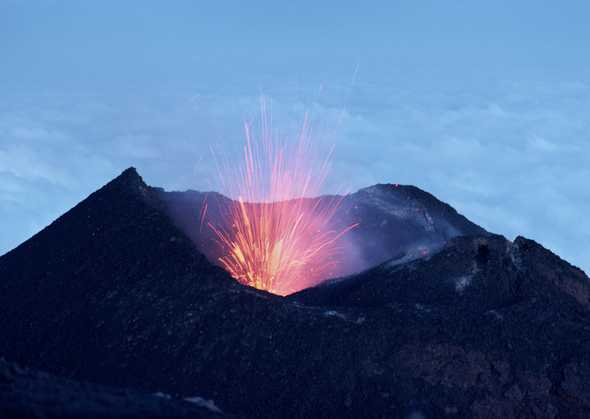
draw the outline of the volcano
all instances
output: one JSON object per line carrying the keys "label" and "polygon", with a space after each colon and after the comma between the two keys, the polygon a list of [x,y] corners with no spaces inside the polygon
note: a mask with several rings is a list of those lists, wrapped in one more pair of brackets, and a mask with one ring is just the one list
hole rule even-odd
{"label": "volcano", "polygon": [[[218,263],[221,250],[212,230],[200,226],[199,214],[206,199],[211,218],[227,198],[215,193],[171,192],[148,186],[132,167],[0,259],[0,354],[9,363],[0,363],[0,412],[14,412],[15,401],[38,412],[70,412],[75,399],[112,400],[112,395],[124,393],[127,399],[103,403],[99,417],[122,417],[121,404],[136,406],[147,417],[167,417],[161,411],[178,412],[178,417],[238,416],[248,418],[359,418],[527,418],[588,417],[590,413],[590,287],[587,275],[530,239],[519,237],[512,241],[482,229],[433,196],[413,186],[375,185],[344,197],[333,222],[343,226],[359,223],[347,239],[350,257],[320,284],[283,297],[243,285],[231,277]],[[214,405],[218,411],[195,411],[175,400],[198,396]],[[166,407],[153,400],[155,392],[173,397]],[[33,369],[24,374],[13,363]],[[61,397],[74,390],[77,398]]]}

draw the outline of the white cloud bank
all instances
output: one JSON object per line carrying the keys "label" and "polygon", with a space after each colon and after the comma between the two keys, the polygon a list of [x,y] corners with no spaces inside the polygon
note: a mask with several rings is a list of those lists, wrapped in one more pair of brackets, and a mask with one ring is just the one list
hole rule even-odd
{"label": "white cloud bank", "polygon": [[[537,240],[568,260],[590,272],[590,189],[585,185],[590,176],[590,87],[582,83],[543,85],[516,83],[489,86],[482,92],[454,90],[442,91],[414,91],[359,83],[353,90],[333,88],[319,94],[292,87],[272,91],[274,124],[286,133],[297,127],[305,110],[310,110],[317,137],[336,144],[330,190],[340,185],[352,190],[379,182],[409,183],[426,189],[487,229],[513,238],[518,233]],[[257,117],[259,92],[246,96],[230,92],[212,94],[200,88],[154,94],[99,95],[66,93],[6,95],[0,101],[0,218],[2,222],[0,254],[15,246],[128,166],[135,165],[148,182],[171,189],[212,189],[216,185],[210,146],[229,154],[240,152],[243,119]]]}

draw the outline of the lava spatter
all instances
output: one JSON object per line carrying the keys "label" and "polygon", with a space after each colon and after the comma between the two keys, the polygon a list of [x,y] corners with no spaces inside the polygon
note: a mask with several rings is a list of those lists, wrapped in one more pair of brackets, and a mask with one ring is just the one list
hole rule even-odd
{"label": "lava spatter", "polygon": [[342,255],[338,244],[342,237],[357,224],[338,229],[331,228],[331,222],[342,201],[342,196],[313,200],[307,199],[319,193],[328,173],[331,153],[325,159],[317,159],[314,151],[309,120],[306,115],[296,139],[291,141],[279,138],[274,131],[263,101],[261,113],[259,136],[254,135],[252,124],[245,124],[244,158],[242,164],[221,170],[222,183],[236,198],[222,210],[223,225],[208,222],[223,249],[223,255],[217,260],[235,279],[244,284],[277,294],[285,295],[316,284],[322,280],[330,277],[340,262]]}

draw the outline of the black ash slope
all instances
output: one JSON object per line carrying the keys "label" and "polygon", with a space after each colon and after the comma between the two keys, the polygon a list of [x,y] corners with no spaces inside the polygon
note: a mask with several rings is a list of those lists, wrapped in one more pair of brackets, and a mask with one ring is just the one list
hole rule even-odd
{"label": "black ash slope", "polygon": [[[378,186],[378,201],[371,190],[365,205],[375,214],[394,214],[387,223],[411,224],[441,237],[435,251],[425,254],[412,252],[418,240],[403,248],[397,258],[372,270],[283,298],[241,286],[201,256],[194,244],[169,217],[171,203],[161,198],[164,192],[147,187],[134,170],[128,170],[20,247],[0,258],[0,357],[79,380],[212,399],[224,411],[252,417],[406,417],[420,412],[424,417],[586,417],[590,412],[590,326],[588,277],[532,241],[520,238],[513,242],[486,233],[437,201],[427,205],[428,217],[414,218],[407,216],[416,201],[425,206],[425,195],[396,204],[394,186]],[[462,227],[473,236],[458,237]],[[409,187],[400,192],[423,194]]]}
{"label": "black ash slope", "polygon": [[149,394],[62,379],[48,374],[28,369],[24,369],[0,359],[0,419],[104,419],[108,418],[129,419],[219,419],[228,418],[210,401],[195,397],[185,400],[179,400],[162,393]]}

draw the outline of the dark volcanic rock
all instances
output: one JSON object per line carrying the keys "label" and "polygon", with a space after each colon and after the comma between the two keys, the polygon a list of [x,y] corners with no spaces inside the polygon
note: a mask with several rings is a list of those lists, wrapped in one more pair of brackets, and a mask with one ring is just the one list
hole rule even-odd
{"label": "dark volcanic rock", "polygon": [[[463,401],[450,408],[479,417],[587,417],[590,413],[586,381],[590,346],[590,306],[588,277],[579,269],[570,265],[533,241],[518,237],[513,243],[500,236],[455,238],[439,252],[429,258],[402,263],[395,260],[353,277],[332,281],[288,297],[301,304],[332,307],[338,310],[352,308],[385,314],[389,308],[413,306],[416,310],[414,315],[428,320],[427,324],[407,325],[419,336],[428,330],[439,335],[431,341],[422,337],[419,342],[401,346],[389,360],[396,364],[396,372],[404,381],[411,377],[435,386],[427,391],[431,400],[445,388],[451,393],[443,394],[441,401],[448,403],[460,393]],[[389,330],[385,320],[382,330]]]}
{"label": "dark volcanic rock", "polygon": [[329,280],[318,286],[293,294],[289,298],[308,305],[363,307],[378,307],[394,302],[449,306],[453,310],[461,310],[467,313],[485,312],[500,307],[508,306],[531,300],[542,300],[555,303],[557,299],[564,304],[572,299],[586,309],[590,305],[588,279],[582,271],[569,265],[535,242],[521,237],[511,242],[501,236],[489,235],[485,237],[474,236],[454,238],[440,251],[428,257],[416,259],[410,258],[393,259],[383,264],[352,277]]}
{"label": "dark volcanic rock", "polygon": [[[408,198],[408,209],[421,202],[431,218],[406,218],[409,228],[423,231],[430,225],[440,237],[438,250],[426,254],[404,251],[397,258],[368,271],[283,298],[242,286],[211,264],[168,216],[170,208],[160,191],[147,187],[131,169],[91,196],[32,239],[0,258],[0,355],[19,363],[84,381],[177,394],[183,397],[197,394],[213,401],[225,412],[265,418],[286,417],[427,417],[478,418],[587,417],[590,413],[588,384],[590,343],[589,284],[586,275],[532,241],[520,237],[513,242],[484,232],[438,201],[430,202],[427,194],[409,187],[396,191],[393,186],[378,186],[378,196],[420,195]],[[476,235],[458,237],[461,227]]]}
{"label": "dark volcanic rock", "polygon": [[[413,255],[420,257],[438,250],[453,237],[468,235],[487,235],[486,231],[456,212],[453,208],[414,186],[379,184],[346,196],[342,201],[334,217],[331,228],[338,232],[355,223],[359,226],[348,233],[340,245],[345,246],[345,256],[333,276],[347,275],[367,269],[394,257]],[[206,205],[206,220],[216,225],[224,225],[226,221],[219,214],[231,205],[231,200],[215,192],[203,193],[194,191],[180,192],[165,192],[159,188],[158,195],[165,204],[164,208],[177,225],[212,262],[216,261],[222,252],[212,231],[200,216]],[[320,201],[319,206],[326,205],[336,197],[330,196],[310,199]]]}
{"label": "dark volcanic rock", "polygon": [[149,394],[62,379],[43,373],[21,368],[0,359],[0,417],[4,419],[79,419],[83,418],[168,419],[219,419],[226,418],[216,406],[209,401],[196,397],[188,401],[175,399],[163,393]]}
{"label": "dark volcanic rock", "polygon": [[435,252],[451,239],[458,236],[475,235],[487,235],[486,231],[467,219],[447,204],[440,201],[430,194],[413,186],[390,184],[381,184],[363,189],[346,197],[340,210],[338,220],[345,225],[359,223],[358,227],[350,233],[351,239],[362,254],[363,263],[361,269],[367,269],[392,258],[413,255],[422,256]]}

